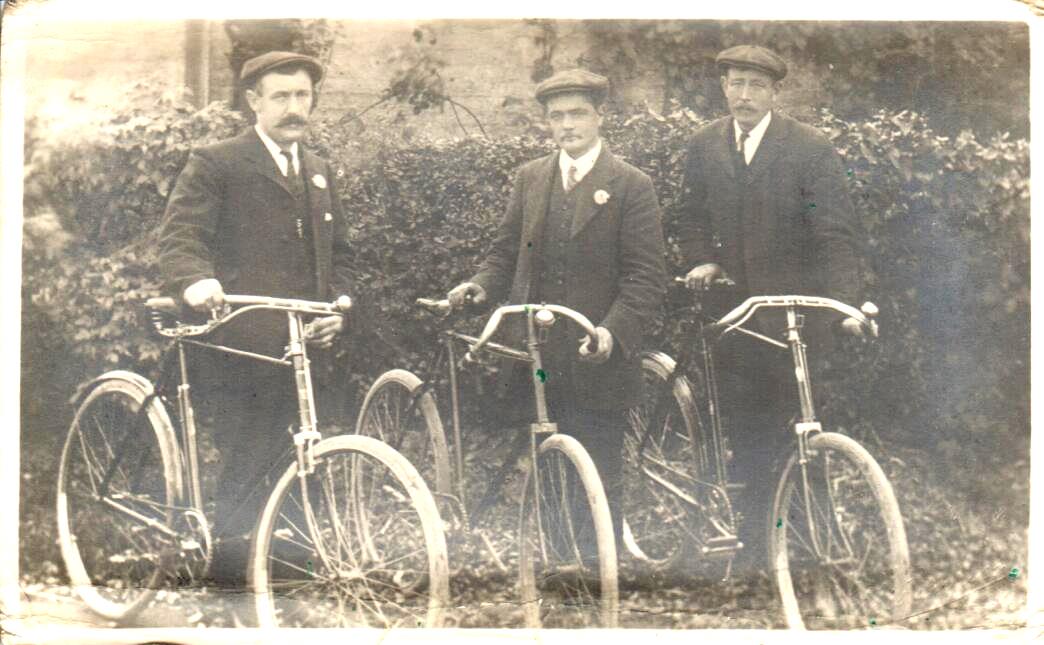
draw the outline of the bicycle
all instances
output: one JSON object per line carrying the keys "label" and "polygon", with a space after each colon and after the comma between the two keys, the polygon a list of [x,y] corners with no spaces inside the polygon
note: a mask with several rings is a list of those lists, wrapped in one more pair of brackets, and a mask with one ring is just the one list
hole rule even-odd
{"label": "bicycle", "polygon": [[[508,305],[494,310],[478,338],[447,327],[440,334],[441,349],[434,358],[429,379],[422,380],[407,370],[396,369],[383,373],[369,389],[358,418],[356,432],[388,442],[415,462],[437,495],[461,517],[466,531],[471,531],[466,497],[458,372],[479,362],[480,356],[493,355],[525,363],[529,368],[534,395],[536,419],[528,428],[527,474],[523,488],[519,528],[519,584],[525,623],[529,627],[617,626],[618,596],[616,549],[608,505],[601,480],[586,450],[574,438],[557,432],[557,424],[548,418],[540,350],[557,315],[570,320],[595,339],[594,326],[581,313],[554,304]],[[452,419],[455,472],[451,472],[449,452],[434,390],[443,366],[447,372]],[[526,327],[526,350],[516,349],[490,340],[507,317],[523,316]],[[451,311],[447,300],[420,299],[416,305],[441,316]],[[460,343],[468,348],[462,357],[458,351]]]}
{"label": "bicycle", "polygon": [[[632,555],[659,569],[675,565],[694,548],[696,557],[725,562],[724,579],[729,578],[732,560],[744,545],[737,539],[737,518],[730,500],[740,486],[728,480],[730,450],[719,404],[713,345],[726,334],[738,332],[790,351],[798,387],[799,413],[791,424],[798,446],[785,463],[774,497],[768,530],[769,564],[777,585],[786,623],[790,628],[848,628],[900,619],[909,613],[912,598],[909,555],[903,520],[891,485],[875,459],[857,441],[836,432],[825,432],[816,417],[806,349],[801,333],[805,310],[829,310],[857,320],[869,336],[877,337],[876,306],[866,302],[861,310],[828,298],[801,296],[758,296],[749,298],[717,320],[704,315],[698,295],[694,306],[696,351],[677,364],[663,353],[646,352],[642,361],[647,387],[643,404],[632,411],[630,431],[625,442],[625,471],[642,476],[624,478],[632,486],[624,493],[624,545]],[[784,342],[744,327],[758,310],[783,309],[786,318]]]}
{"label": "bicycle", "polygon": [[[305,316],[345,315],[352,303],[344,295],[332,304],[302,300],[228,295],[225,306],[197,325],[178,321],[179,308],[171,298],[151,298],[145,303],[156,332],[172,341],[162,357],[157,385],[136,373],[120,370],[108,372],[87,383],[76,396],[77,410],[62,451],[58,482],[57,510],[61,553],[74,590],[92,611],[113,621],[127,621],[140,612],[160,587],[205,579],[211,560],[211,530],[204,512],[195,416],[191,400],[186,349],[190,347],[234,354],[293,369],[300,424],[291,428],[293,461],[282,470],[259,516],[252,537],[247,575],[259,626],[440,626],[449,595],[446,544],[434,499],[416,469],[390,447],[365,436],[336,436],[324,439],[319,429],[307,352]],[[266,356],[216,344],[205,337],[240,316],[262,310],[286,312],[290,342],[283,357]]]}

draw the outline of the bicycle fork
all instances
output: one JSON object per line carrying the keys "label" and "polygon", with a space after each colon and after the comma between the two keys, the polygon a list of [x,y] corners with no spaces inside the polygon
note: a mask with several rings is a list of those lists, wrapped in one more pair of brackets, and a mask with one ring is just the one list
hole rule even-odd
{"label": "bicycle fork", "polygon": [[[815,500],[810,479],[809,464],[813,452],[809,446],[810,437],[814,434],[822,432],[822,425],[816,418],[812,393],[812,389],[807,359],[806,346],[802,341],[800,331],[804,323],[804,316],[796,313],[794,306],[786,309],[787,319],[787,342],[791,350],[795,372],[801,409],[801,415],[794,428],[798,442],[798,464],[801,470],[802,502],[805,508],[805,515],[809,524],[808,533],[813,551],[817,557],[827,558],[827,544],[822,543],[821,531],[816,527]],[[834,522],[840,527],[840,522],[833,507],[828,472],[824,472],[827,499],[823,501],[829,505]],[[841,540],[847,544],[847,538],[842,531],[838,531]],[[824,534],[828,537],[834,534],[834,530],[825,530]]]}
{"label": "bicycle fork", "polygon": [[298,482],[300,489],[305,520],[309,530],[315,538],[313,542],[319,557],[326,565],[330,565],[329,558],[320,535],[321,530],[316,520],[309,492],[308,477],[316,472],[315,453],[315,446],[322,437],[317,428],[317,417],[303,322],[298,314],[288,311],[288,321],[289,339],[288,352],[296,386],[299,414],[299,429],[295,434],[292,427],[288,429],[292,435],[296,453]]}

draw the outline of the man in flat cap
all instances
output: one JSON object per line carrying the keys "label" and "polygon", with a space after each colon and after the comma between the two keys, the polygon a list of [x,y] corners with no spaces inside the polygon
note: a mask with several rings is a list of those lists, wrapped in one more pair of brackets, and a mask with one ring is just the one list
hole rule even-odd
{"label": "man in flat cap", "polygon": [[[324,72],[317,59],[297,53],[273,51],[246,61],[239,77],[256,124],[236,137],[194,150],[178,179],[168,203],[160,241],[160,264],[167,293],[182,299],[187,307],[204,312],[223,305],[225,293],[326,300],[349,293],[347,227],[329,164],[301,146],[315,101],[315,86]],[[217,549],[212,571],[216,583],[237,584],[243,581],[247,544],[242,536],[251,531],[266,493],[264,485],[256,486],[291,445],[287,429],[297,417],[296,389],[290,369],[228,354],[200,350],[191,359],[201,365],[192,397],[214,416],[213,436],[223,462],[217,486]],[[227,346],[280,358],[288,341],[286,317],[278,312],[256,312],[230,323],[215,341]],[[313,361],[329,361],[332,344],[342,331],[342,318],[334,316],[315,320],[309,336]]]}
{"label": "man in flat cap", "polygon": [[[777,54],[763,47],[744,45],[723,50],[716,58],[730,115],[708,124],[695,135],[688,149],[683,188],[683,210],[678,223],[679,243],[689,270],[686,280],[691,288],[704,288],[725,277],[736,283],[719,304],[725,309],[752,295],[818,295],[854,303],[860,287],[856,248],[851,227],[853,208],[846,189],[846,177],[840,157],[824,134],[774,109],[788,65]],[[746,518],[739,529],[749,563],[764,561],[765,536],[774,480],[771,470],[773,456],[779,454],[789,436],[784,426],[795,407],[797,392],[789,353],[739,333],[725,338],[718,347],[718,365],[726,374],[723,411],[734,413],[731,435],[737,475],[748,485],[741,508]],[[755,322],[776,337],[784,326],[770,314]],[[859,334],[858,322],[846,319],[838,325],[850,333]]]}
{"label": "man in flat cap", "polygon": [[[542,103],[558,151],[522,165],[516,173],[507,211],[492,246],[477,274],[448,293],[451,303],[461,305],[469,295],[475,302],[552,303],[567,306],[585,315],[596,327],[598,340],[594,350],[569,322],[555,324],[543,352],[550,411],[560,430],[577,438],[591,455],[606,489],[618,542],[620,535],[620,483],[622,441],[627,424],[626,411],[641,400],[640,352],[644,330],[649,329],[660,309],[665,287],[664,245],[660,209],[652,182],[647,175],[611,154],[599,135],[608,80],[583,69],[559,72],[537,85],[535,98]],[[532,390],[528,375],[518,362],[500,375],[498,393],[509,398]]]}

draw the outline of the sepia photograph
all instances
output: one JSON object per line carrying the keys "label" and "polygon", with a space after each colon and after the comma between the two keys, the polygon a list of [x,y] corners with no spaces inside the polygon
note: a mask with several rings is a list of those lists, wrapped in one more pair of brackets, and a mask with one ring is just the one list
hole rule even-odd
{"label": "sepia photograph", "polygon": [[1031,341],[1030,126],[1032,7],[1013,1],[970,16],[902,13],[847,17],[797,8],[785,15],[743,7],[613,16],[583,3],[570,16],[538,4],[520,10],[537,17],[433,7],[343,8],[311,1],[266,12],[235,2],[225,11],[121,11],[122,2],[1,1],[3,269],[10,347],[5,365],[7,432],[2,467],[0,642],[263,642],[306,637],[280,628],[356,628],[355,634],[446,638],[492,630],[565,640],[572,629],[653,630],[671,637],[693,630],[736,630],[774,640],[807,630],[1023,634],[1041,625],[1030,582]]}

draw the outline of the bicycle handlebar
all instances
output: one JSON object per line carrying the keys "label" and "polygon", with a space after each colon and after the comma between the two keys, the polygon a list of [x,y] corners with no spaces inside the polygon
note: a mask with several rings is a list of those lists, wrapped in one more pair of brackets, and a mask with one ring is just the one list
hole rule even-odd
{"label": "bicycle handlebar", "polygon": [[[315,315],[345,315],[352,307],[352,300],[348,295],[342,295],[332,302],[308,301],[309,300],[246,295],[232,295],[226,294],[224,299],[226,306],[211,311],[211,317],[207,322],[200,325],[179,325],[178,329],[188,330],[190,335],[197,335],[211,331],[248,311],[256,309],[276,310]],[[146,300],[145,305],[149,310],[176,315],[181,311],[180,303],[173,297],[155,297]],[[238,309],[230,312],[227,305],[238,305]],[[157,321],[157,329],[161,328]]]}
{"label": "bicycle handlebar", "polygon": [[878,334],[878,325],[873,318],[877,312],[876,306],[869,302],[863,304],[862,311],[844,303],[830,298],[806,296],[784,295],[786,296],[756,296],[750,297],[715,322],[708,325],[704,328],[706,334],[723,334],[745,323],[758,309],[792,307],[830,309],[856,320],[875,338]]}
{"label": "bicycle handlebar", "polygon": [[[343,314],[348,312],[352,306],[351,298],[345,295],[339,296],[333,303],[295,299],[242,295],[225,295],[224,300],[227,304],[245,306],[252,305],[266,308],[299,311],[303,313],[328,314]],[[146,307],[160,311],[170,311],[179,309],[179,303],[172,297],[155,297],[146,300]]]}
{"label": "bicycle handlebar", "polygon": [[[537,316],[542,311],[546,311],[559,314],[574,321],[590,338],[592,343],[597,343],[597,335],[593,324],[582,314],[565,306],[550,304],[519,304],[502,306],[494,311],[476,342],[470,349],[472,353],[480,351],[497,330],[501,322],[505,316],[523,313],[528,314],[532,309]],[[590,351],[596,351],[597,346],[591,346]]]}
{"label": "bicycle handlebar", "polygon": [[[589,351],[593,352],[597,350],[597,336],[594,325],[581,313],[564,306],[552,304],[519,304],[501,306],[492,313],[483,330],[476,341],[468,350],[472,353],[477,353],[487,344],[499,327],[505,316],[533,312],[538,316],[543,311],[561,315],[573,321],[590,337]],[[452,307],[447,299],[437,300],[425,298],[417,298],[416,303],[436,313],[447,313]]]}

